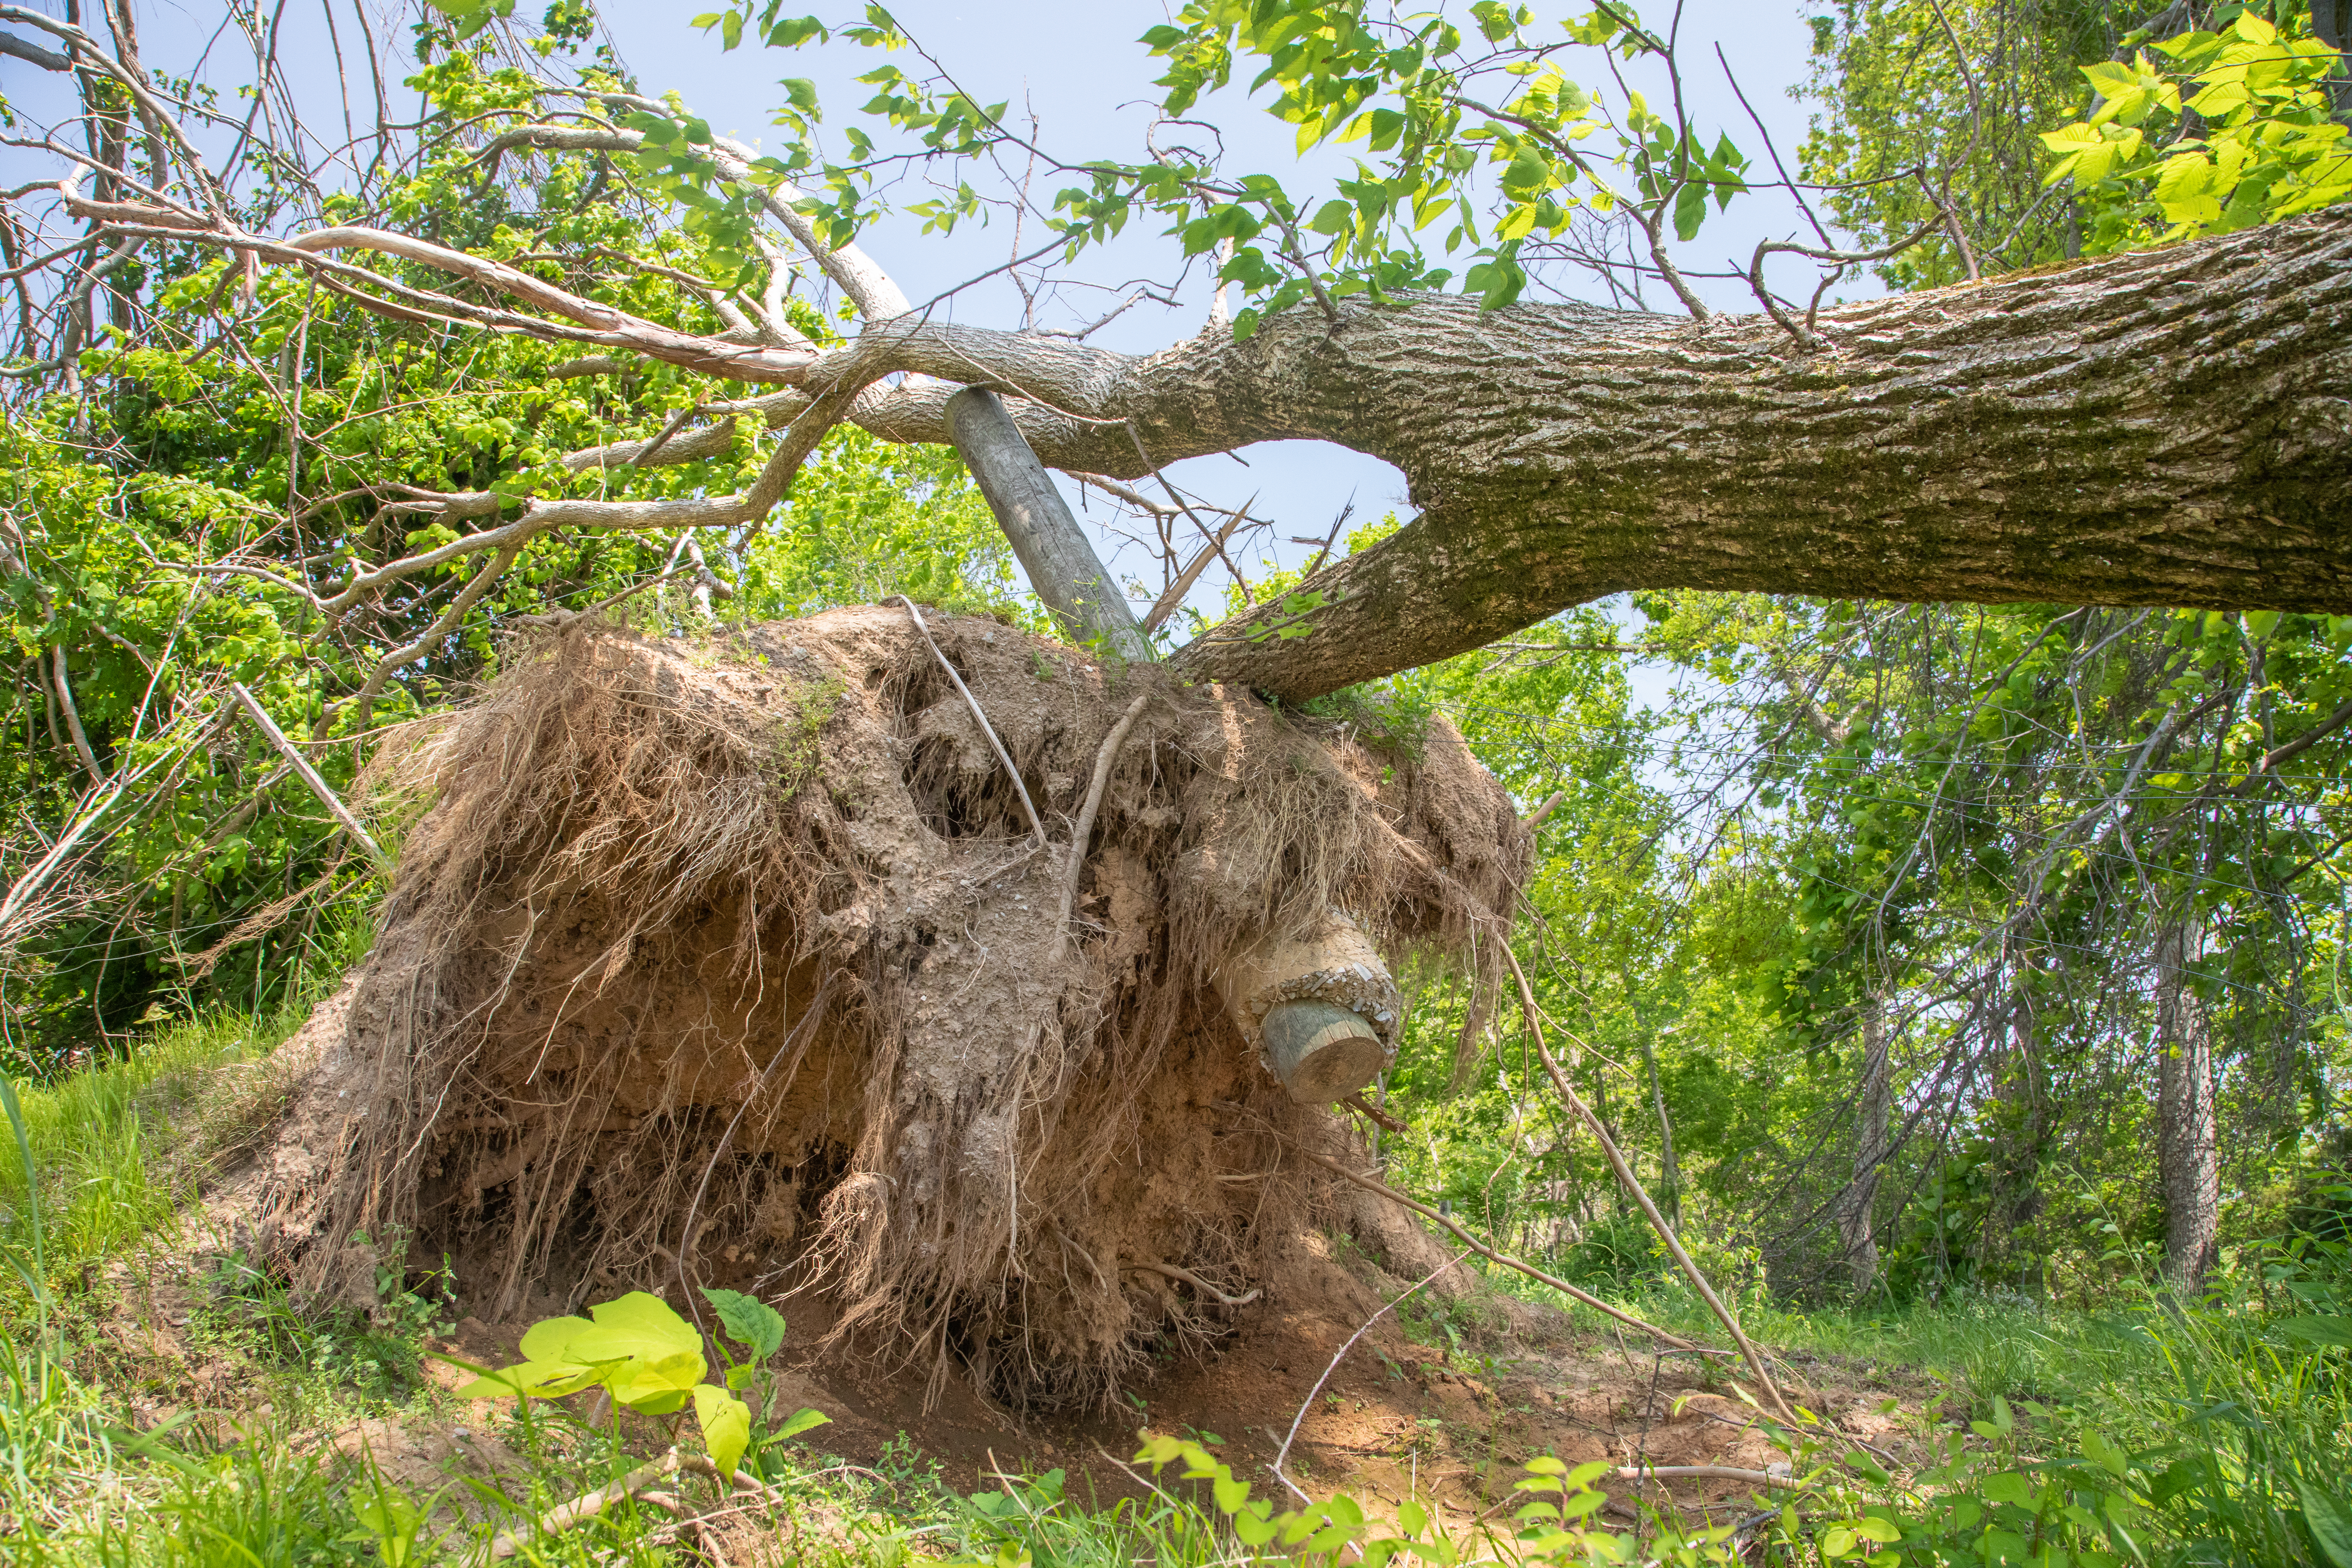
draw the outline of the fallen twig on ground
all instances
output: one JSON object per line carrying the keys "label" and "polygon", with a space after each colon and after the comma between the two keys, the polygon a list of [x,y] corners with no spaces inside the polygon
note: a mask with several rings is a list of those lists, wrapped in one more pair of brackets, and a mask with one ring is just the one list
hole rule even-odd
{"label": "fallen twig on ground", "polygon": [[1468,1254],[1467,1250],[1455,1256],[1378,1310],[1345,1342],[1307,1394],[1269,1468],[1296,1497],[1311,1506],[1313,1500],[1286,1475],[1283,1467],[1305,1415],[1346,1354],[1379,1320],[1448,1270],[1458,1266]]}
{"label": "fallen twig on ground", "polygon": [[614,1502],[635,1495],[679,1470],[683,1460],[674,1447],[658,1459],[638,1468],[615,1481],[551,1510],[525,1529],[503,1532],[492,1540],[488,1555],[493,1561],[514,1557],[534,1535],[558,1532],[596,1516]]}
{"label": "fallen twig on ground", "polygon": [[1527,1025],[1538,1056],[1558,1093],[1596,1139],[1623,1189],[1636,1200],[1679,1268],[1736,1342],[1775,1414],[1793,1425],[1797,1419],[1780,1392],[1760,1354],[1697,1268],[1599,1119],[1570,1086],[1546,1046],[1532,990],[1516,956],[1506,944],[1501,951],[1516,979]]}

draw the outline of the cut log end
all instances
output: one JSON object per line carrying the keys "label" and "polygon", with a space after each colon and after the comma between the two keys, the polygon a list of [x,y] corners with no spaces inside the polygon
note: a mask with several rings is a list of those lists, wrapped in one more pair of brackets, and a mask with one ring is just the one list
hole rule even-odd
{"label": "cut log end", "polygon": [[1267,1012],[1262,1026],[1266,1054],[1291,1098],[1301,1104],[1319,1104],[1339,1100],[1370,1084],[1380,1071],[1387,1053],[1374,1027],[1359,1016],[1328,1001],[1305,999],[1280,1004]]}

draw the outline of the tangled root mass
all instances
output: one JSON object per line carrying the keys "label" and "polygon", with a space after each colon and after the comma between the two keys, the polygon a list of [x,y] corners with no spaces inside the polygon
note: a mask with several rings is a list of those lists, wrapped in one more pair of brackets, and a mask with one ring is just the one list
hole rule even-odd
{"label": "tangled root mass", "polygon": [[[1236,945],[1345,910],[1389,952],[1491,950],[1528,860],[1509,797],[1440,720],[1413,756],[1149,666],[1106,671],[1077,651],[982,617],[937,618],[933,630],[1022,773],[1045,843],[966,702],[902,610],[857,607],[690,644],[582,626],[515,650],[488,692],[406,750],[393,773],[434,802],[412,832],[377,945],[316,1087],[341,1133],[274,1206],[299,1280],[324,1290],[360,1236],[408,1237],[414,1256],[456,1256],[468,1296],[499,1317],[538,1290],[574,1303],[626,1289],[727,1283],[824,1290],[838,1308],[835,1336],[944,1368],[961,1361],[998,1396],[1033,1403],[1105,1396],[1156,1334],[1208,1331],[1219,1295],[1242,1296],[1320,1199],[1283,1140],[1331,1147],[1336,1120],[1290,1100],[1223,1012],[1211,977]],[[1106,735],[1140,693],[1151,697],[1116,759],[1091,846],[1068,842]],[[1070,857],[1086,859],[1067,942],[1058,916]]]}

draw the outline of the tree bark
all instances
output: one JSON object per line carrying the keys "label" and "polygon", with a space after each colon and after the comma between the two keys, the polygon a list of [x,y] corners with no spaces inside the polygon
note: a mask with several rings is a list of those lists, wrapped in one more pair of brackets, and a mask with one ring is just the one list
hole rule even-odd
{"label": "tree bark", "polygon": [[[836,417],[893,440],[951,443],[947,398],[966,383],[996,390],[1040,459],[1066,469],[1137,479],[1177,460],[1277,439],[1326,439],[1395,463],[1410,479],[1417,521],[1193,641],[1173,661],[1193,678],[1236,682],[1295,701],[1475,647],[1573,605],[1624,589],[1682,587],[1907,599],[2352,611],[2352,205],[2213,239],[1826,311],[1811,349],[1762,316],[1682,319],[1559,303],[1484,311],[1461,296],[1415,295],[1279,312],[1244,342],[1219,327],[1150,356],[1128,356],[1059,336],[978,329],[914,311],[878,317],[842,346],[684,332],[572,294],[512,267],[385,231],[352,226],[268,240],[149,204],[87,200],[66,182],[66,207],[123,244],[183,238],[312,270],[331,290],[399,320],[445,321],[654,358],[724,379],[800,389],[768,411],[793,425],[752,493],[685,503],[695,527],[762,512]],[[333,258],[345,249],[386,253],[467,280],[537,314],[419,289]],[[647,502],[533,501],[522,521],[541,531],[572,510],[597,527],[641,527]],[[452,497],[444,518],[488,515],[502,497]]]}
{"label": "tree bark", "polygon": [[2156,956],[2158,1061],[2158,1157],[2166,1213],[2166,1268],[2174,1289],[2185,1295],[2200,1295],[2218,1259],[2219,1171],[2217,1121],[2210,1035],[2200,1002],[2189,985],[2188,972],[2196,941],[2184,922],[2174,921],[2159,929]]}
{"label": "tree bark", "polygon": [[1874,994],[1864,1000],[1861,1024],[1863,1051],[1856,1086],[1853,1177],[1836,1203],[1836,1218],[1844,1259],[1856,1297],[1866,1294],[1876,1281],[1880,1259],[1874,1227],[1874,1196],[1888,1148],[1892,1102],[1892,1073],[1883,998]]}
{"label": "tree bark", "polygon": [[[1141,359],[1053,340],[904,320],[868,330],[893,366],[1003,387],[1028,439],[1047,465],[1130,477],[1178,459],[1283,438],[1325,438],[1393,462],[1408,475],[1420,520],[1181,650],[1180,668],[1297,700],[1469,649],[1564,608],[1621,589],[1676,586],[1925,600],[2175,605],[2352,612],[2352,205],[2221,238],[1826,311],[1827,351],[1807,353],[1767,319],[1720,317],[1703,322],[1572,305],[1522,305],[1486,313],[1456,296],[1343,303],[1337,322],[1307,309],[1277,314],[1244,342],[1217,330]],[[942,440],[944,388],[920,384],[864,397],[852,417],[887,438]]]}
{"label": "tree bark", "polygon": [[1149,662],[1155,657],[1118,587],[1107,573],[1061,494],[1013,422],[997,395],[982,387],[967,387],[947,400],[948,420],[956,443],[1036,593],[1075,642],[1097,646],[1129,662]]}

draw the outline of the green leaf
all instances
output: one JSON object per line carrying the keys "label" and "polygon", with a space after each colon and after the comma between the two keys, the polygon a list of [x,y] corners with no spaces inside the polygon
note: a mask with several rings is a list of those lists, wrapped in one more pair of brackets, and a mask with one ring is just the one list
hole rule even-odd
{"label": "green leaf", "polygon": [[601,1360],[625,1357],[656,1361],[684,1353],[701,1354],[701,1337],[695,1329],[657,1297],[638,1290],[590,1309],[593,1322],[588,1329],[572,1333],[563,1352],[576,1360]]}
{"label": "green leaf", "polygon": [[625,1363],[612,1363],[587,1366],[567,1361],[529,1362],[488,1373],[455,1391],[460,1398],[514,1397],[561,1398],[602,1381],[610,1370]]}
{"label": "green leaf", "polygon": [[2334,1316],[2309,1316],[2283,1321],[2276,1325],[2281,1332],[2306,1343],[2322,1346],[2352,1349],[2352,1317]]}
{"label": "green leaf", "polygon": [[541,1321],[529,1328],[521,1337],[520,1347],[522,1354],[529,1362],[558,1362],[571,1359],[567,1353],[571,1342],[575,1336],[595,1327],[589,1320],[576,1317],[562,1317]]}
{"label": "green leaf", "polygon": [[1328,235],[1339,234],[1349,228],[1353,223],[1354,208],[1347,202],[1334,199],[1324,204],[1307,226],[1312,232]]}
{"label": "green leaf", "polygon": [[2324,1560],[2333,1568],[2352,1568],[2352,1507],[2313,1484],[2305,1487],[2299,1500],[2305,1524]]}
{"label": "green leaf", "polygon": [[2128,1467],[2128,1457],[2095,1429],[2086,1428],[2083,1434],[2081,1445],[2084,1455],[2093,1462],[2118,1478],[2126,1476]]}
{"label": "green leaf", "polygon": [[726,1333],[731,1340],[749,1348],[756,1359],[765,1359],[781,1350],[788,1330],[785,1318],[770,1306],[754,1296],[730,1290],[705,1288],[702,1292],[714,1309]]}
{"label": "green leaf", "polygon": [[704,1444],[723,1481],[733,1477],[751,1437],[751,1413],[748,1406],[715,1385],[698,1384],[692,1392]]}
{"label": "green leaf", "polygon": [[1698,184],[1686,184],[1676,194],[1674,207],[1674,222],[1677,237],[1685,242],[1695,238],[1704,220],[1707,187]]}
{"label": "green leaf", "polygon": [[2031,1508],[2034,1501],[2034,1492],[2027,1478],[2016,1472],[2001,1472],[1986,1479],[1978,1489],[1989,1500]]}
{"label": "green leaf", "polygon": [[777,1440],[792,1437],[819,1426],[829,1424],[831,1417],[813,1408],[803,1408],[785,1420],[773,1435]]}
{"label": "green leaf", "polygon": [[681,1408],[688,1394],[698,1385],[707,1363],[697,1349],[655,1359],[635,1361],[610,1381],[614,1399],[627,1407],[647,1414],[665,1414]]}
{"label": "green leaf", "polygon": [[1234,1516],[1233,1524],[1235,1534],[1244,1544],[1254,1549],[1266,1545],[1274,1540],[1279,1527],[1275,1521],[1261,1519],[1253,1513],[1245,1511]]}

